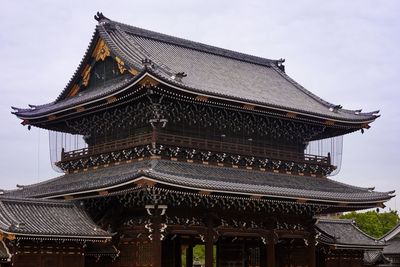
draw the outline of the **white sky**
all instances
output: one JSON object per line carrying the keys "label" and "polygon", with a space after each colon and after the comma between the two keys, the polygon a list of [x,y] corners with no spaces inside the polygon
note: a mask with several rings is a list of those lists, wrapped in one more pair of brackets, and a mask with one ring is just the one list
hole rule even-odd
{"label": "white sky", "polygon": [[[10,112],[10,106],[25,107],[29,104],[43,104],[53,101],[71,78],[87,47],[97,22],[92,17],[97,11],[101,11],[109,18],[139,27],[217,46],[273,59],[286,58],[286,72],[298,82],[322,98],[350,109],[363,108],[364,112],[380,109],[382,115],[363,136],[360,132],[345,136],[342,171],[332,179],[339,181],[365,187],[375,186],[378,191],[400,190],[399,174],[400,156],[399,120],[400,116],[400,50],[400,0],[357,0],[319,1],[315,0],[269,1],[265,0],[257,1],[183,1],[90,1],[0,0],[1,11],[0,20],[0,82],[0,121],[0,188],[13,188],[17,184],[29,184],[48,179],[58,174],[52,171],[49,158],[47,132],[33,128],[30,132]],[[394,210],[399,204],[398,197],[387,203]]]}

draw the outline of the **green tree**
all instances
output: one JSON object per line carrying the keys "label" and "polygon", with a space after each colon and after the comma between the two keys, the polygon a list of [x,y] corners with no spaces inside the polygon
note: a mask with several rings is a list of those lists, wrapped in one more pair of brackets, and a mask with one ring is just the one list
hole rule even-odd
{"label": "green tree", "polygon": [[380,213],[376,211],[370,211],[359,213],[353,211],[349,213],[342,215],[338,218],[345,219],[351,219],[355,220],[357,226],[363,231],[369,235],[375,238],[380,238],[395,226],[399,221],[399,216],[396,211],[384,212]]}

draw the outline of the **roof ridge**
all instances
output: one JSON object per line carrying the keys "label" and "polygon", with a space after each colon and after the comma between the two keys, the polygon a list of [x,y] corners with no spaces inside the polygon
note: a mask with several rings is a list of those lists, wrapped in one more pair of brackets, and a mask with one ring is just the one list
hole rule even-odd
{"label": "roof ridge", "polygon": [[378,239],[373,237],[360,229],[357,225],[355,221],[353,221],[355,222],[351,225],[363,235],[373,240],[377,243],[379,243],[377,242],[384,243]]}
{"label": "roof ridge", "polygon": [[327,218],[319,217],[318,219],[318,223],[336,223],[349,224],[353,224],[354,222],[354,220],[352,219],[348,219],[332,218]]}
{"label": "roof ridge", "polygon": [[[379,239],[380,240],[386,240],[384,241],[390,240],[394,237],[399,233],[400,233],[400,222],[398,223],[397,223],[395,227],[394,227],[388,232]],[[387,237],[390,236],[390,238],[386,239],[386,237]]]}
{"label": "roof ridge", "polygon": [[101,25],[118,25],[124,28],[128,32],[135,35],[154,40],[198,51],[212,54],[220,56],[234,59],[244,61],[251,63],[270,67],[278,63],[280,60],[269,59],[245,53],[219,47],[183,38],[161,33],[155,31],[149,30],[134,26],[109,19],[109,20]]}

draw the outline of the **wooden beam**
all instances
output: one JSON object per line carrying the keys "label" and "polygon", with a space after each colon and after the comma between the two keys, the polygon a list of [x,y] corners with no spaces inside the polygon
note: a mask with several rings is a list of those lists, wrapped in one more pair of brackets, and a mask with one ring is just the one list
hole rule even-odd
{"label": "wooden beam", "polygon": [[161,232],[160,233],[161,226],[161,216],[157,215],[153,217],[152,221],[153,227],[152,225],[153,231],[152,245],[153,253],[153,262],[152,267],[162,267],[162,253]]}
{"label": "wooden beam", "polygon": [[213,221],[211,216],[209,214],[209,217],[207,219],[207,231],[205,237],[205,267],[213,267]]}
{"label": "wooden beam", "polygon": [[143,86],[147,87],[156,86],[160,83],[159,82],[148,76],[144,77],[139,83],[142,87]]}
{"label": "wooden beam", "polygon": [[275,236],[273,231],[269,231],[271,232],[268,235],[267,252],[267,267],[275,267]]}
{"label": "wooden beam", "polygon": [[297,116],[297,114],[292,112],[288,112],[286,115],[287,117],[292,118],[296,118]]}
{"label": "wooden beam", "polygon": [[208,101],[208,97],[203,95],[199,95],[197,96],[196,96],[195,100],[196,98],[196,100],[205,102]]}
{"label": "wooden beam", "polygon": [[193,267],[193,245],[191,244],[190,243],[186,249],[186,267]]}
{"label": "wooden beam", "polygon": [[308,254],[309,262],[308,266],[311,267],[316,267],[316,254],[315,241],[315,237],[313,233],[309,238],[308,241]]}
{"label": "wooden beam", "polygon": [[250,104],[245,104],[244,103],[243,108],[249,110],[254,110],[255,108],[255,106]]}

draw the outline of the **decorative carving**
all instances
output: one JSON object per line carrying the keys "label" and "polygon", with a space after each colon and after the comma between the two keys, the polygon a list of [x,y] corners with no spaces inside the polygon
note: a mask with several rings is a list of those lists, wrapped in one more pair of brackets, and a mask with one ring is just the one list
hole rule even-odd
{"label": "decorative carving", "polygon": [[115,57],[115,59],[118,65],[118,68],[121,74],[122,74],[127,70],[125,66],[125,64],[119,57]]}
{"label": "decorative carving", "polygon": [[201,218],[195,217],[179,217],[175,216],[171,217],[172,216],[166,216],[165,221],[166,224],[169,225],[174,225],[193,226],[205,226],[205,224],[202,220]]}
{"label": "decorative carving", "polygon": [[82,74],[82,85],[87,86],[89,82],[91,73],[91,66],[89,65],[87,65],[83,71]]}
{"label": "decorative carving", "polygon": [[[97,114],[67,123],[76,133],[85,135],[96,132],[101,133],[112,129],[129,127],[134,128],[144,126],[153,117],[162,114],[163,118],[176,125],[195,125],[206,128],[214,128],[220,131],[229,131],[235,133],[242,133],[248,136],[256,135],[273,139],[282,139],[304,143],[315,139],[325,131],[326,126],[322,125],[315,125],[253,114],[218,108],[205,105],[201,105],[182,101],[178,101],[152,93],[153,102],[149,102],[149,99],[142,99],[141,101],[125,106],[106,111],[101,115]],[[142,82],[144,86],[153,86],[154,80],[145,78]],[[152,117],[148,112],[152,112]],[[159,102],[161,98],[163,102]]]}
{"label": "decorative carving", "polygon": [[300,231],[304,231],[305,229],[304,225],[300,224],[301,223],[294,224],[283,222],[277,222],[276,224],[276,228],[277,230],[281,230]]}
{"label": "decorative carving", "polygon": [[201,162],[222,163],[226,166],[230,165],[234,166],[249,167],[278,172],[285,171],[289,171],[292,173],[299,173],[313,175],[319,175],[326,176],[334,170],[334,166],[328,166],[320,167],[321,162],[314,162],[310,160],[306,163],[299,164],[295,160],[291,161],[278,160],[271,158],[247,156],[209,151],[158,144],[154,146],[148,144],[111,152],[102,153],[85,158],[74,159],[59,161],[56,165],[65,171],[70,171],[89,168],[91,167],[123,161],[126,161],[158,155],[164,158],[171,158],[185,160],[189,159],[193,161]]}
{"label": "decorative carving", "polygon": [[93,54],[92,54],[95,59],[95,61],[99,61],[100,60],[104,61],[106,57],[110,56],[110,50],[103,39],[100,39],[96,45],[95,50],[94,48]]}

